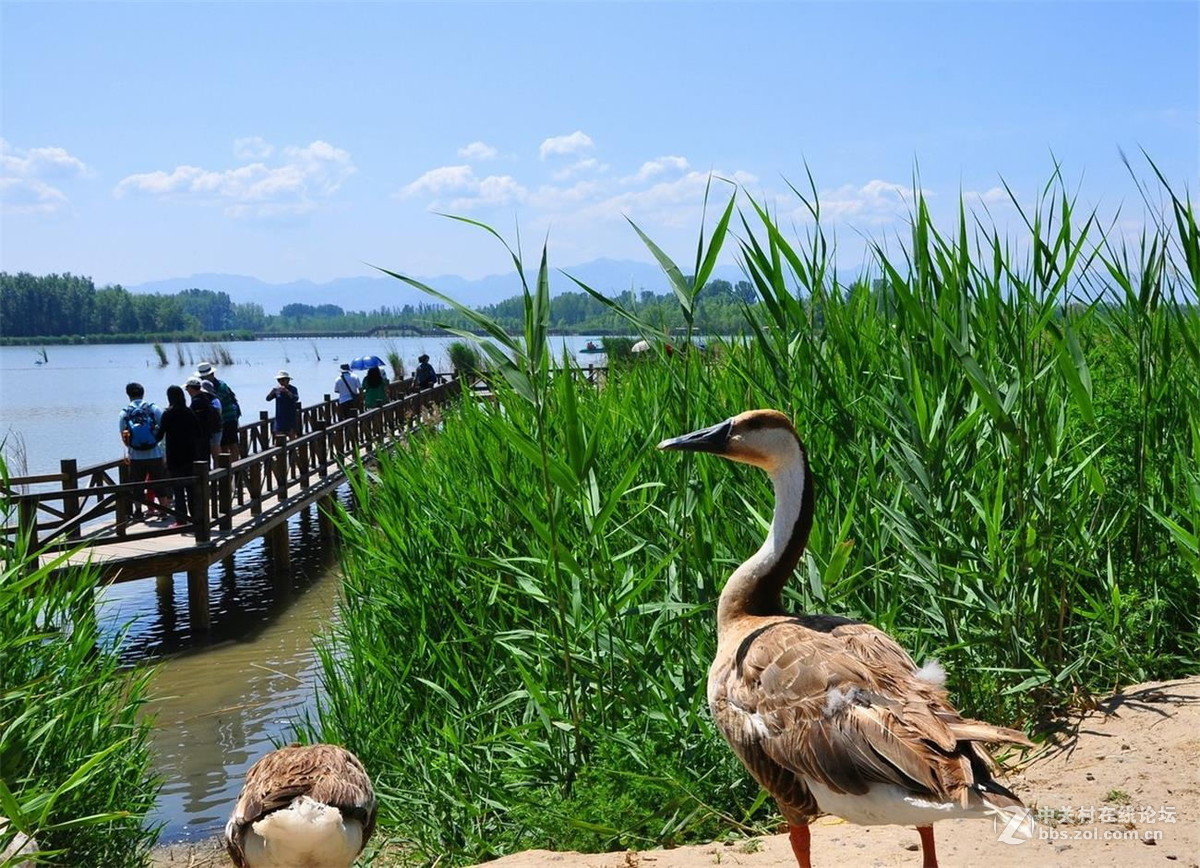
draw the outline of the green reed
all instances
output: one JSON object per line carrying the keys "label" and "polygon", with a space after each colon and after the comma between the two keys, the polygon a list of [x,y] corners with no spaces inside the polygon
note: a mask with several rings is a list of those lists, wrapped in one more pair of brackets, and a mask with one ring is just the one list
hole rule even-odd
{"label": "green reed", "polygon": [[[343,615],[322,651],[328,697],[313,734],[344,742],[360,753],[380,784],[385,828],[421,862],[463,863],[522,846],[603,848],[703,838],[768,822],[769,808],[715,734],[705,711],[704,676],[714,650],[714,604],[725,576],[762,541],[772,509],[769,481],[744,467],[657,453],[656,442],[755,406],[779,407],[795,419],[817,478],[817,518],[808,553],[788,593],[795,608],[857,616],[890,631],[919,659],[935,655],[946,665],[954,698],[969,713],[1030,728],[1051,709],[1124,682],[1194,671],[1199,660],[1195,603],[1200,565],[1200,321],[1194,303],[1200,251],[1192,207],[1162,184],[1172,210],[1136,244],[1114,237],[1090,214],[1079,214],[1056,174],[1037,201],[1023,210],[1024,234],[1007,238],[963,207],[948,231],[935,225],[922,198],[914,203],[909,237],[898,255],[876,246],[868,274],[847,286],[838,282],[814,184],[795,192],[813,219],[803,238],[789,238],[761,202],[739,193],[698,244],[692,280],[647,238],[674,287],[685,322],[723,244],[734,244],[760,299],[745,310],[750,336],[699,352],[688,345],[611,369],[603,388],[584,387],[548,349],[549,300],[545,251],[524,289],[525,330],[517,337],[420,283],[483,331],[496,403],[463,402],[437,434],[421,435],[352,480],[359,510],[338,517],[347,538]],[[642,335],[656,329],[608,301]],[[526,274],[520,250],[508,250],[520,274]]]}
{"label": "green reed", "polygon": [[[63,557],[39,565],[22,537],[4,549],[0,572],[0,813],[11,819],[10,832],[23,831],[35,838],[48,865],[142,865],[158,830],[142,825],[156,798],[159,782],[153,771],[148,723],[137,716],[146,701],[150,671],[122,672],[114,650],[99,635],[92,605],[96,576],[92,570],[74,570],[51,576]],[[7,502],[3,511],[7,525],[15,518]],[[0,478],[7,488],[7,476],[0,463]]]}

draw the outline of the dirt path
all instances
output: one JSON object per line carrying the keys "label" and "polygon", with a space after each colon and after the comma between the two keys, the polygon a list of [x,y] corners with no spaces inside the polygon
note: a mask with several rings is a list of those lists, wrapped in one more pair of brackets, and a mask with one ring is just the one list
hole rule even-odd
{"label": "dirt path", "polygon": [[[938,855],[943,868],[984,865],[990,868],[1149,866],[1200,868],[1200,678],[1200,676],[1127,688],[1078,720],[1078,728],[1060,745],[1043,748],[1008,782],[1044,822],[1033,840],[1007,834],[988,820],[940,822],[936,827]],[[705,868],[711,866],[796,867],[785,835],[778,835],[729,845],[711,844],[652,851],[587,854],[528,851],[485,863],[486,868]],[[917,868],[922,863],[915,830],[901,827],[857,827],[826,816],[812,827],[812,857],[815,866],[844,865]],[[173,848],[156,853],[155,868],[226,866],[226,860],[201,848]]]}

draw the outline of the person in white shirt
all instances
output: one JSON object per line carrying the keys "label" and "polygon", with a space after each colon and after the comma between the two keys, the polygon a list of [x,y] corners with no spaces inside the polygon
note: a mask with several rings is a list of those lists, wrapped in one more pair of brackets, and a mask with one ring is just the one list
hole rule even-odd
{"label": "person in white shirt", "polygon": [[359,407],[359,397],[361,390],[361,384],[359,380],[352,372],[348,363],[341,363],[340,368],[340,375],[334,385],[334,391],[337,396],[337,409],[339,419],[347,419],[357,415]]}

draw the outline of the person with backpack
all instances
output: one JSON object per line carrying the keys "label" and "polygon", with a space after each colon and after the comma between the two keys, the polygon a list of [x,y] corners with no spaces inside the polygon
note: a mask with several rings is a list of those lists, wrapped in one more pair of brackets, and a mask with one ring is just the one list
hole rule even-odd
{"label": "person with backpack", "polygon": [[360,402],[361,382],[352,372],[349,363],[341,363],[340,368],[340,375],[334,386],[334,391],[337,396],[337,410],[339,420],[348,419],[358,415]]}
{"label": "person with backpack", "polygon": [[222,423],[219,410],[215,406],[211,395],[203,389],[203,382],[200,378],[192,376],[186,381],[185,388],[190,398],[190,408],[199,421],[201,434],[197,444],[197,458],[210,456],[212,450],[210,445],[215,434],[219,437],[222,430]]}
{"label": "person with backpack", "polygon": [[212,383],[221,408],[222,428],[218,452],[230,454],[231,460],[237,461],[240,456],[238,433],[241,410],[234,390],[224,381],[217,379],[215,366],[209,362],[201,362],[197,368],[196,376],[202,380]]}
{"label": "person with backpack", "polygon": [[[152,402],[144,400],[144,388],[139,382],[129,382],[125,389],[129,404],[121,411],[119,419],[119,432],[126,451],[126,459],[130,481],[149,482],[144,497],[147,508],[145,514],[147,519],[166,515],[171,505],[171,495],[166,486],[154,483],[165,478],[164,451],[161,441],[163,436],[161,425],[162,411]],[[141,499],[134,509],[135,518],[142,518]]]}

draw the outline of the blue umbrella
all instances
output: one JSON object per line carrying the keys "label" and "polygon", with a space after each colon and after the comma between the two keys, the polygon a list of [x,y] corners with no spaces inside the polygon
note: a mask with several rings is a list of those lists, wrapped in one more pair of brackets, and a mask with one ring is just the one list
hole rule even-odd
{"label": "blue umbrella", "polygon": [[381,367],[386,365],[385,361],[376,355],[369,355],[356,358],[349,363],[352,370],[367,370],[372,367]]}

